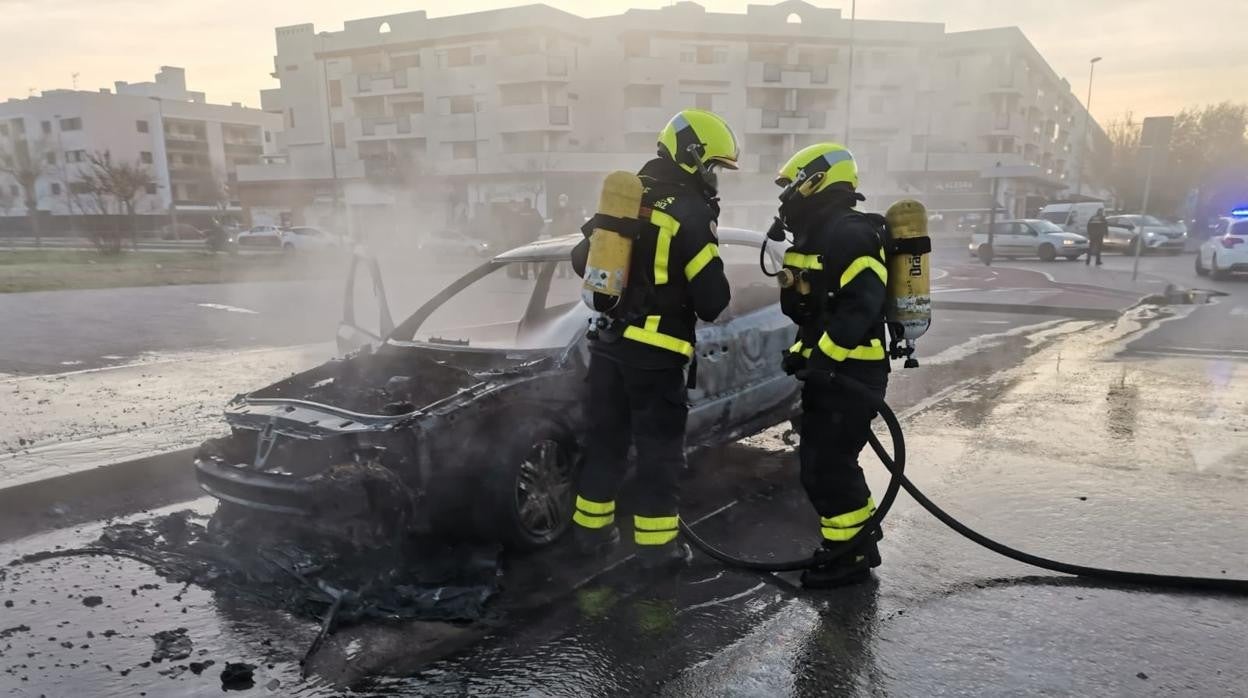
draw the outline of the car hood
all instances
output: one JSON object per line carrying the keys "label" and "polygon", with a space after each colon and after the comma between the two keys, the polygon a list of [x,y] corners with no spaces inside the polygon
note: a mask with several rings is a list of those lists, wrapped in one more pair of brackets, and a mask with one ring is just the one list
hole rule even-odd
{"label": "car hood", "polygon": [[1045,234],[1050,238],[1058,240],[1068,240],[1079,243],[1085,243],[1089,240],[1084,236],[1079,234],[1066,232],[1054,232]]}

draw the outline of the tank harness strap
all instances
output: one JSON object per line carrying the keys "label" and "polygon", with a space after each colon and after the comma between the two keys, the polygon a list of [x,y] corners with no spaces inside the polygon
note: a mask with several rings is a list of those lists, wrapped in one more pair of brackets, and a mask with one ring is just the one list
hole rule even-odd
{"label": "tank harness strap", "polygon": [[918,255],[931,253],[932,249],[932,244],[930,236],[920,236],[922,237],[902,238],[896,238],[893,243],[893,252],[896,254]]}
{"label": "tank harness strap", "polygon": [[621,218],[601,213],[596,213],[582,225],[581,232],[588,238],[597,227],[613,231],[635,240],[647,229],[656,227],[649,220],[649,210],[643,207],[641,211],[645,217],[636,219]]}

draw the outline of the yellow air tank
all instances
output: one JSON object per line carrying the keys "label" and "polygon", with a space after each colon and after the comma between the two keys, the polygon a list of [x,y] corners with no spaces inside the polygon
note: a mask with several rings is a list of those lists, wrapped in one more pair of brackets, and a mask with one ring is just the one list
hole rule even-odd
{"label": "yellow air tank", "polygon": [[885,216],[893,237],[893,251],[889,261],[887,318],[892,339],[890,352],[894,358],[906,357],[905,368],[914,367],[919,365],[914,357],[915,341],[927,331],[931,324],[931,304],[929,255],[932,244],[927,232],[927,213],[923,204],[913,200],[903,200],[891,205]]}
{"label": "yellow air tank", "polygon": [[614,171],[606,177],[602,187],[596,219],[597,224],[592,231],[582,290],[582,299],[591,308],[599,312],[608,312],[618,305],[627,287],[631,256],[643,191],[642,183],[636,174],[625,171]]}

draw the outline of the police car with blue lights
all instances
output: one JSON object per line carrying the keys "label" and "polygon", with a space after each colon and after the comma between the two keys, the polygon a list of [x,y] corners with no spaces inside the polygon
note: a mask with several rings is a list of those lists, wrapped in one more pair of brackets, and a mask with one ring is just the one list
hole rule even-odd
{"label": "police car with blue lights", "polygon": [[1219,219],[1212,228],[1210,236],[1201,246],[1195,260],[1195,272],[1201,276],[1211,275],[1216,279],[1226,278],[1235,273],[1248,273],[1248,206],[1233,209],[1231,216]]}

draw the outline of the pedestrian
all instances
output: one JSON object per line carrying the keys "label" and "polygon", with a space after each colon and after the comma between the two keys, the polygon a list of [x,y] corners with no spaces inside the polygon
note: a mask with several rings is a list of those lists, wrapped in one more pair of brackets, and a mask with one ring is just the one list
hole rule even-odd
{"label": "pedestrian", "polygon": [[[643,187],[640,217],[647,222],[632,245],[628,288],[619,306],[607,314],[608,325],[591,336],[588,376],[590,432],[587,436],[586,460],[577,482],[574,540],[581,554],[601,554],[618,544],[619,534],[614,524],[615,498],[626,470],[630,444],[636,447],[638,497],[632,523],[641,566],[648,568],[685,564],[692,556],[688,545],[678,539],[678,474],[685,468],[684,441],[688,410],[686,365],[694,355],[696,321],[713,322],[728,305],[731,291],[719,255],[715,232],[719,213],[716,169],[736,169],[739,151],[735,136],[722,118],[708,111],[689,109],[676,114],[658,136],[658,155],[638,171]],[[589,249],[588,236],[571,252],[574,271],[583,277]]]}
{"label": "pedestrian", "polygon": [[830,371],[856,380],[883,400],[890,368],[884,344],[887,273],[883,220],[856,211],[855,206],[866,198],[857,192],[858,176],[852,153],[837,143],[819,143],[798,151],[781,169],[777,184],[784,187],[778,217],[794,237],[783,262],[795,281],[781,291],[781,310],[798,325],[796,340],[784,357],[784,369],[802,379],[799,459],[802,483],[819,518],[822,541],[813,558],[825,561],[802,573],[802,584],[811,588],[828,588],[870,579],[870,569],[879,565],[879,529],[861,530],[876,508],[857,458],[867,442],[876,409],[857,394],[828,379]]}
{"label": "pedestrian", "polygon": [[1103,266],[1101,257],[1104,240],[1108,232],[1108,224],[1103,208],[1098,210],[1087,222],[1087,230],[1089,241],[1089,247],[1085,261],[1085,265],[1090,265],[1094,255],[1096,266]]}

